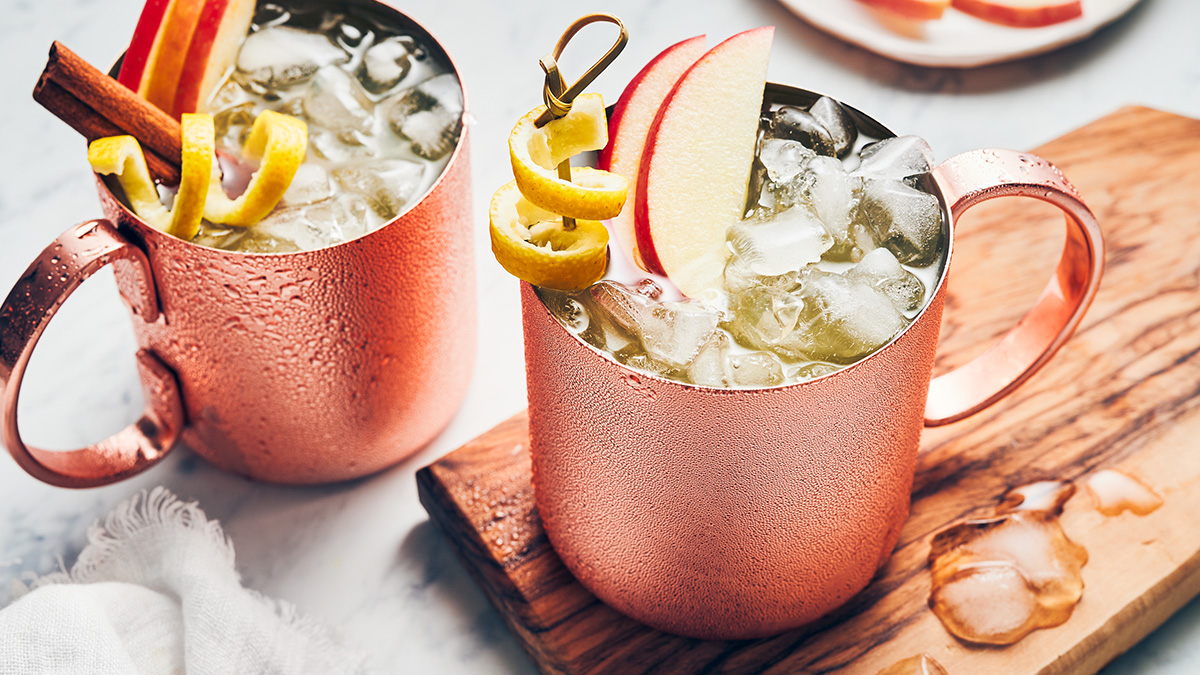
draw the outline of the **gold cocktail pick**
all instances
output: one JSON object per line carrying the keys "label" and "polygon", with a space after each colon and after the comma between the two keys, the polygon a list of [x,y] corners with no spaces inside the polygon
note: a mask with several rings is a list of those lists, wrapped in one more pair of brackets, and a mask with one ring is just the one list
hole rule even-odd
{"label": "gold cocktail pick", "polygon": [[[539,63],[545,74],[543,97],[547,109],[534,123],[539,128],[551,121],[567,115],[571,109],[573,100],[606,68],[615,60],[628,42],[628,33],[622,21],[614,15],[603,13],[587,14],[573,22],[560,37],[552,51],[541,58]],[[571,39],[585,26],[598,22],[604,22],[616,25],[620,32],[617,40],[612,47],[575,82],[568,88],[558,68],[557,60]],[[569,158],[564,160],[557,166],[558,178],[571,182],[571,167]],[[572,230],[576,227],[575,219],[563,216],[563,229]]]}

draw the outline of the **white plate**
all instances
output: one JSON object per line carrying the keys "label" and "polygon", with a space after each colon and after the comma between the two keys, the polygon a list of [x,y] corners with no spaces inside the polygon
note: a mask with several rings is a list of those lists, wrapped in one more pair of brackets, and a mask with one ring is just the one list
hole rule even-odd
{"label": "white plate", "polygon": [[849,42],[892,59],[918,65],[950,67],[971,67],[1015,59],[1047,51],[1085,38],[1129,11],[1140,0],[1083,0],[1083,16],[1062,23],[1038,28],[1014,28],[986,22],[951,8],[939,20],[916,22],[900,19],[886,11],[870,7],[856,0],[780,0],[783,5],[814,26]]}

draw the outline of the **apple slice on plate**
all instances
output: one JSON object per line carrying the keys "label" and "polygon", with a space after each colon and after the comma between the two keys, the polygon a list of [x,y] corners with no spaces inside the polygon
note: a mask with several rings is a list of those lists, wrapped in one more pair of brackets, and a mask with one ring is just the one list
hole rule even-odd
{"label": "apple slice on plate", "polygon": [[648,134],[636,187],[635,228],[639,252],[649,271],[664,274],[688,297],[722,285],[726,253],[726,229],[742,218],[755,147],[774,27],[762,27],[735,35],[707,52],[682,75],[660,108]]}
{"label": "apple slice on plate", "polygon": [[240,47],[247,35],[255,12],[256,0],[208,0],[199,18],[178,79],[178,86],[171,113],[176,116],[197,111],[208,99],[237,57]]}
{"label": "apple slice on plate", "polygon": [[154,62],[153,58],[162,36],[161,25],[170,7],[174,0],[147,0],[140,16],[129,46],[126,50],[118,76],[118,81],[134,92],[139,92],[149,72],[153,70]]}
{"label": "apple slice on plate", "polygon": [[1040,27],[1064,22],[1082,16],[1082,0],[953,0],[952,4],[954,8],[983,20],[1008,26],[1025,28]]}
{"label": "apple slice on plate", "polygon": [[[672,45],[652,59],[627,85],[614,107],[609,124],[609,141],[598,158],[598,168],[627,177],[629,181],[629,194],[636,194],[637,179],[649,130],[663,102],[684,72],[705,53],[705,36],[701,35]],[[634,205],[629,205],[617,216],[610,221],[617,244],[635,264],[646,270],[638,251],[635,229]]]}
{"label": "apple slice on plate", "polygon": [[939,19],[943,16],[945,9],[951,5],[951,0],[858,0],[864,4],[886,10],[908,19],[922,21]]}

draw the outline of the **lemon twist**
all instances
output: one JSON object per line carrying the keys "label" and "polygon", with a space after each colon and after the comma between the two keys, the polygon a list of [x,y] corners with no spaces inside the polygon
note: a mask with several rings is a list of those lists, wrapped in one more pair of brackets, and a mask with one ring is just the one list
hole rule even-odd
{"label": "lemon twist", "polygon": [[587,167],[573,168],[571,182],[559,178],[556,169],[560,163],[579,153],[602,149],[608,142],[607,122],[602,96],[587,92],[575,98],[571,109],[566,116],[551,121],[539,129],[535,124],[536,119],[547,109],[542,105],[527,114],[514,127],[509,138],[510,158],[515,178],[522,194],[532,203],[553,213],[574,218],[598,220],[612,218],[619,214],[626,200],[628,180],[620,175]]}
{"label": "lemon twist", "polygon": [[[627,179],[616,174],[584,167],[572,169],[571,182],[558,178],[556,167],[578,153],[603,148],[609,139],[603,101],[599,94],[583,94],[576,98],[569,113],[538,128],[534,122],[545,110],[544,106],[536,108],[521,119],[510,134],[509,145],[515,180],[500,188],[492,197],[489,214],[492,249],[499,263],[513,275],[535,285],[566,291],[583,290],[602,277],[607,265],[608,230],[599,220],[614,217],[621,211],[627,196]],[[564,227],[564,216],[576,219],[573,229]]]}
{"label": "lemon twist", "polygon": [[498,261],[510,273],[535,285],[567,291],[584,290],[604,274],[607,262],[608,231],[602,223],[592,220],[577,220],[574,230],[565,230],[561,217],[535,205],[522,196],[516,181],[512,181],[497,191],[492,198],[489,215],[492,249]]}
{"label": "lemon twist", "polygon": [[230,199],[221,188],[221,169],[215,158],[214,122],[209,114],[183,114],[181,120],[182,147],[181,178],[172,209],[168,210],[162,203],[148,170],[143,152],[137,140],[131,136],[116,136],[97,139],[89,145],[88,160],[95,172],[104,175],[116,175],[135,213],[149,224],[181,239],[190,240],[196,235],[203,217],[214,223],[241,226],[253,225],[272,211],[288,188],[305,156],[307,141],[307,126],[298,119],[267,110],[256,118],[249,138],[243,150],[244,156],[261,160],[259,169],[253,174],[245,192],[236,199]]}
{"label": "lemon twist", "polygon": [[301,120],[274,111],[264,111],[255,119],[248,139],[243,149],[243,158],[261,159],[260,167],[252,176],[246,190],[236,199],[229,199],[221,186],[219,171],[214,167],[203,215],[211,222],[235,226],[249,226],[259,221],[272,211],[290,185],[298,168],[304,159],[307,145],[307,127]]}
{"label": "lemon twist", "polygon": [[191,239],[199,229],[214,164],[214,130],[212,116],[203,114],[183,114],[181,121],[183,144],[180,185],[174,201],[174,208],[169,210],[162,204],[148,170],[143,152],[137,140],[131,136],[117,136],[98,139],[89,145],[88,160],[94,171],[104,175],[115,174],[135,212],[140,217],[153,226],[181,239]]}

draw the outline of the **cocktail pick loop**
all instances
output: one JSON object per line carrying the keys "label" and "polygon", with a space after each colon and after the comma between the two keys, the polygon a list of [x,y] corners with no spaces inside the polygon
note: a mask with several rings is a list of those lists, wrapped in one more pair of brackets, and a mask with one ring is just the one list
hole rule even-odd
{"label": "cocktail pick loop", "polygon": [[[605,69],[615,60],[628,42],[628,33],[622,21],[614,15],[603,13],[584,15],[572,23],[560,37],[552,51],[541,58],[539,62],[545,74],[543,97],[547,110],[537,118],[534,125],[540,128],[552,120],[560,118],[568,114],[575,98]],[[568,88],[558,68],[557,60],[571,39],[585,26],[598,22],[604,22],[616,25],[620,32],[617,40],[608,51]],[[558,165],[557,170],[560,179],[571,182],[570,159],[565,159]],[[563,216],[563,228],[572,231],[575,227],[575,219]]]}

